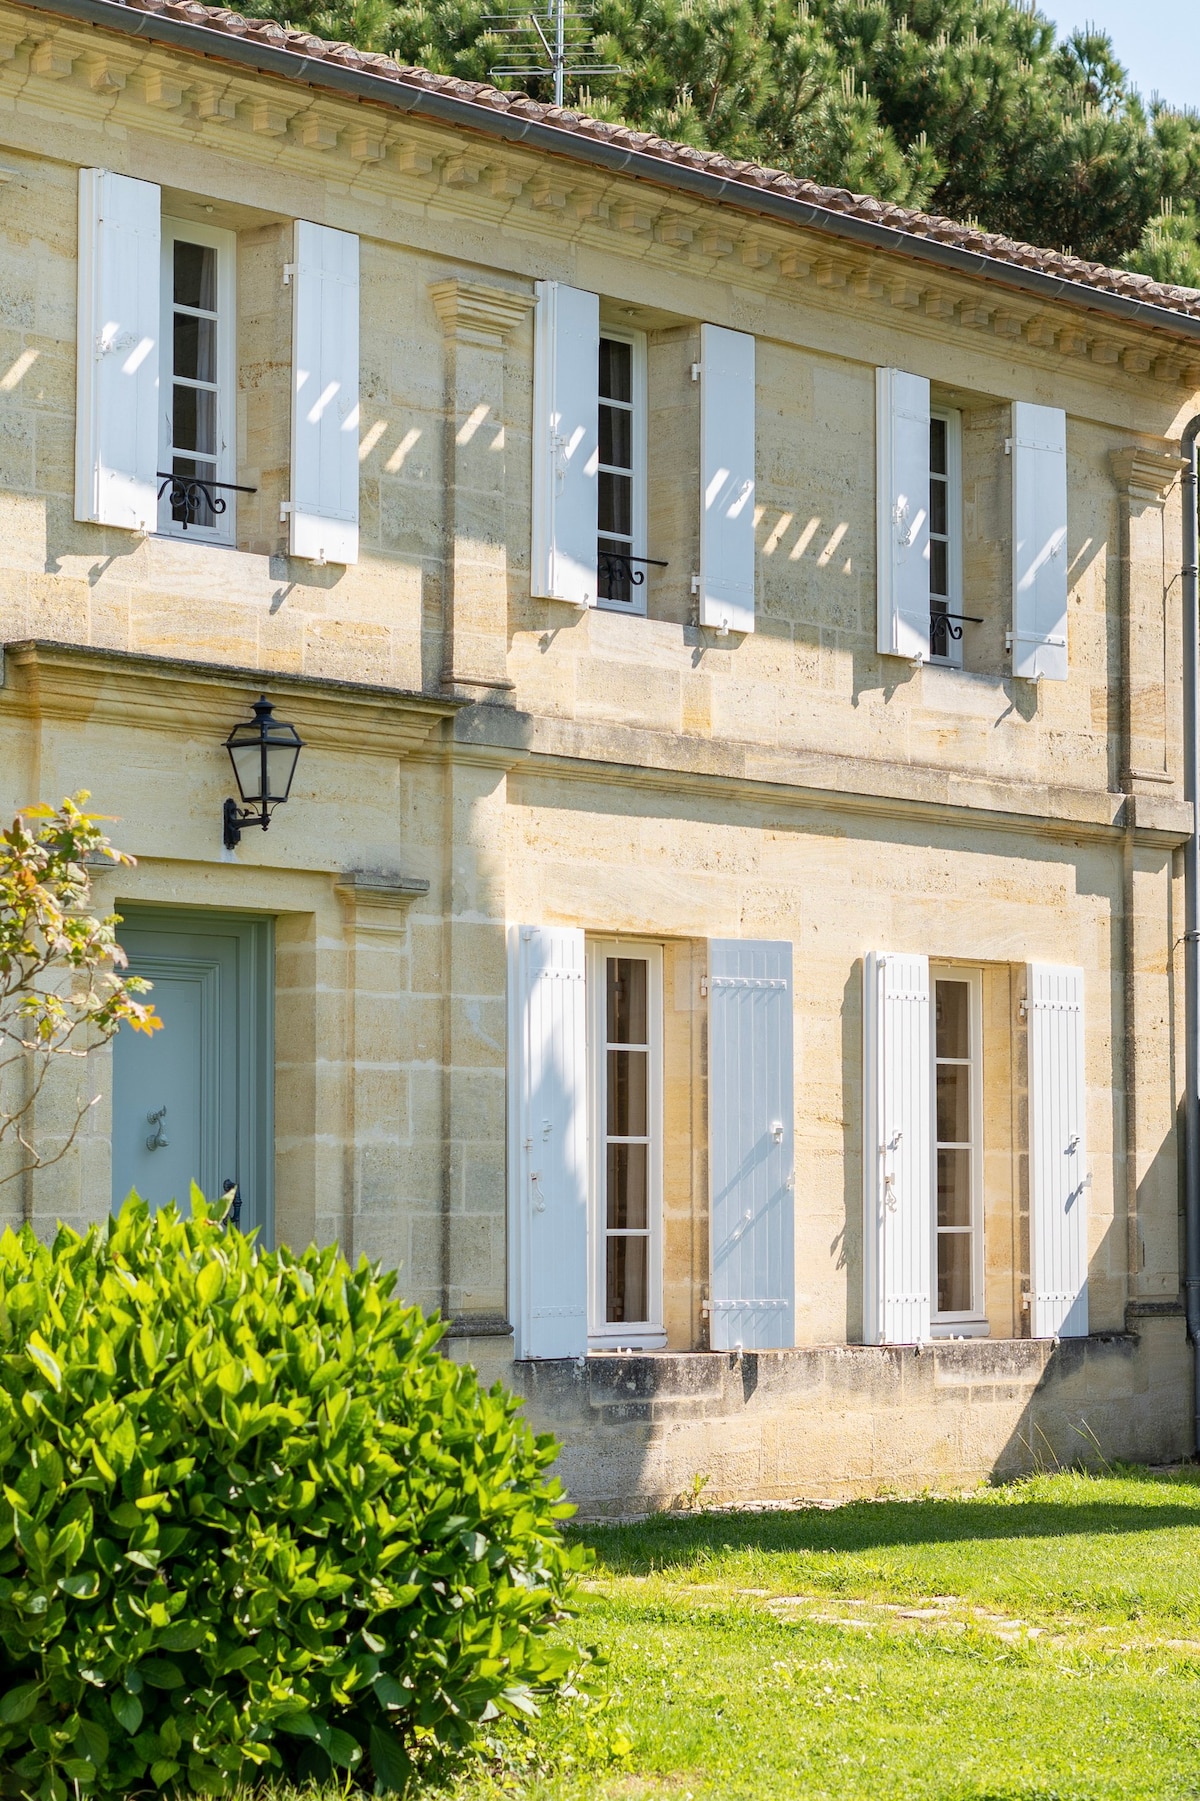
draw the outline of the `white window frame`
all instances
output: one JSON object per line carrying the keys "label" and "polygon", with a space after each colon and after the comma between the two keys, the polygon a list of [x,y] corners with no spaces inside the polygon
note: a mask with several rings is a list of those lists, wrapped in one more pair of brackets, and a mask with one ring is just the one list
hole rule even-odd
{"label": "white window frame", "polygon": [[[946,536],[949,594],[946,605],[951,613],[963,613],[963,499],[962,476],[962,415],[960,409],[932,405],[929,418],[945,423],[947,430],[947,532]],[[932,651],[932,615],[934,595],[930,593],[930,661],[937,666],[962,669],[963,665],[963,638],[955,639],[947,632],[945,653],[934,655]],[[934,536],[931,529],[931,544]]]}
{"label": "white window frame", "polygon": [[[236,482],[236,391],[237,369],[236,342],[236,233],[230,230],[166,216],[162,217],[160,407],[159,469],[171,470],[174,385],[173,258],[175,242],[182,241],[212,248],[218,252],[217,285],[217,455],[214,479],[225,484]],[[171,517],[169,485],[158,501],[158,533],[176,538],[229,545],[236,542],[236,493],[221,494],[227,507],[211,527],[190,523],[186,529]]]}
{"label": "white window frame", "polygon": [[[931,961],[929,972],[931,1020],[930,1031],[930,1125],[932,1189],[931,1332],[934,1337],[983,1336],[988,1332],[985,1287],[983,1162],[983,1098],[982,969]],[[969,995],[970,1118],[971,1124],[971,1262],[972,1306],[964,1311],[940,1312],[937,1308],[938,1270],[936,1075],[937,1071],[936,984],[940,979],[967,983]]]}
{"label": "white window frame", "polygon": [[[590,1184],[589,1233],[589,1347],[598,1350],[618,1347],[643,1350],[664,1348],[667,1339],[663,1319],[663,945],[634,939],[589,939],[587,943]],[[644,1321],[612,1323],[606,1321],[607,1027],[607,960],[611,957],[644,958],[648,963],[648,1019],[649,1041],[648,1094],[649,1155],[648,1160],[648,1288],[652,1317]]]}
{"label": "white window frame", "polygon": [[[607,325],[602,317],[598,337],[630,345],[632,349],[631,390],[633,478],[632,483],[632,538],[629,555],[641,558],[647,557],[648,484],[648,359],[646,333]],[[646,615],[648,579],[638,585],[632,584],[629,603],[598,597],[596,605],[601,609],[629,615],[642,616]],[[598,475],[614,467],[597,462]],[[598,402],[600,410],[610,403],[601,395]],[[597,556],[600,537],[608,535],[597,529]],[[640,574],[648,578],[648,569],[642,567]],[[597,568],[597,593],[599,597],[599,572]],[[597,357],[597,384],[599,380],[599,362]]]}

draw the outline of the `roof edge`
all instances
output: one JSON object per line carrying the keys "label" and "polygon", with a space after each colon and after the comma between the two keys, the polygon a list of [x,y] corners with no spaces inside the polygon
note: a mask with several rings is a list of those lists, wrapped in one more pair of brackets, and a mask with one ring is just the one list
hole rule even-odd
{"label": "roof edge", "polygon": [[125,0],[12,0],[19,9],[76,22],[215,59],[508,142],[734,208],[743,213],[808,228],[838,240],[997,285],[1035,298],[1146,327],[1158,333],[1200,345],[1200,317],[1096,287],[826,208],[814,202],[766,190],[541,122],[494,111],[473,102],[358,69],[125,4]]}

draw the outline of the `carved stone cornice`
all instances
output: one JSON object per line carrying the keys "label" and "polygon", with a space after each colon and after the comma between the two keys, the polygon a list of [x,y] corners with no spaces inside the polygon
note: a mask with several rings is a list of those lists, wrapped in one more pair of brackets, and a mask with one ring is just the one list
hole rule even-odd
{"label": "carved stone cornice", "polygon": [[1133,503],[1163,505],[1172,487],[1186,466],[1185,460],[1176,453],[1157,452],[1140,446],[1109,452],[1110,467],[1119,491]]}
{"label": "carved stone cornice", "polygon": [[430,285],[429,292],[446,337],[501,350],[534,305],[534,294],[453,278]]}

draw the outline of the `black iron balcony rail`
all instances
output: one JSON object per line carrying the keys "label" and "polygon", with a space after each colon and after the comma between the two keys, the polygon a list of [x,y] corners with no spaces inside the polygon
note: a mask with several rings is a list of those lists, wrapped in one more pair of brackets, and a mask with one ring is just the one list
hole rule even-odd
{"label": "black iron balcony rail", "polygon": [[161,484],[158,493],[159,501],[170,488],[169,503],[173,516],[181,519],[184,530],[197,523],[202,502],[215,517],[227,511],[227,502],[218,495],[217,490],[228,492],[257,493],[255,488],[170,472],[157,471]]}
{"label": "black iron balcony rail", "polygon": [[949,641],[960,641],[963,636],[963,626],[967,623],[985,623],[981,617],[945,612],[930,611],[930,647],[932,655],[948,655]]}
{"label": "black iron balcony rail", "polygon": [[637,557],[616,551],[602,550],[598,552],[598,574],[601,580],[612,582],[626,580],[634,587],[645,584],[645,567],[669,567],[665,560]]}

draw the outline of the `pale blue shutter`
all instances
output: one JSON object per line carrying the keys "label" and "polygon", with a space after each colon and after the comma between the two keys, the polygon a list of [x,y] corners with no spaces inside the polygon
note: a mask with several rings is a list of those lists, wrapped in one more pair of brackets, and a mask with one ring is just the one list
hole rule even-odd
{"label": "pale blue shutter", "polygon": [[510,976],[512,1007],[510,1062],[512,1136],[510,1216],[514,1282],[513,1305],[517,1356],[531,1358],[583,1357],[587,1350],[587,1224],[588,1178],[586,991],[584,933],[578,929],[521,926],[510,932]]}
{"label": "pale blue shutter", "polygon": [[709,940],[709,1110],[711,1213],[710,1341],[714,1350],[786,1348],[794,1344],[794,1145],[792,947],[791,942]]}
{"label": "pale blue shutter", "polygon": [[353,564],[358,560],[359,476],[359,240],[355,235],[306,221],[296,221],[293,276],[293,375],[289,552],[293,555],[322,563]]}
{"label": "pale blue shutter", "polygon": [[532,523],[531,590],[533,596],[561,600],[583,608],[597,603],[597,570],[599,418],[599,296],[549,280],[536,283],[532,443]]}
{"label": "pale blue shutter", "polygon": [[158,409],[160,314],[161,195],[157,185],[99,169],[79,170],[78,308],[75,518],[141,532],[153,532],[157,521]]}
{"label": "pale blue shutter", "polygon": [[755,630],[755,449],[756,397],[754,336],[705,323],[701,327],[701,471],[699,623],[703,626],[746,634]]}
{"label": "pale blue shutter", "polygon": [[906,1344],[923,1342],[930,1337],[932,1248],[934,1231],[931,1088],[931,1021],[929,965],[925,956],[868,954],[864,963],[864,1337],[868,1343]]}
{"label": "pale blue shutter", "polygon": [[880,653],[922,662],[929,657],[930,636],[929,531],[930,461],[930,391],[928,379],[895,369],[881,368],[876,371],[877,401],[877,647]]}
{"label": "pale blue shutter", "polygon": [[1067,680],[1068,673],[1068,586],[1066,420],[1062,410],[1026,403],[1014,403],[1012,410],[1013,552],[1014,589],[1012,647],[1014,675],[1031,679]]}
{"label": "pale blue shutter", "polygon": [[1027,970],[1030,1214],[1032,1310],[1031,1329],[1034,1338],[1084,1336],[1088,1334],[1088,1235],[1086,1129],[1086,1087],[1082,969],[1030,963]]}

